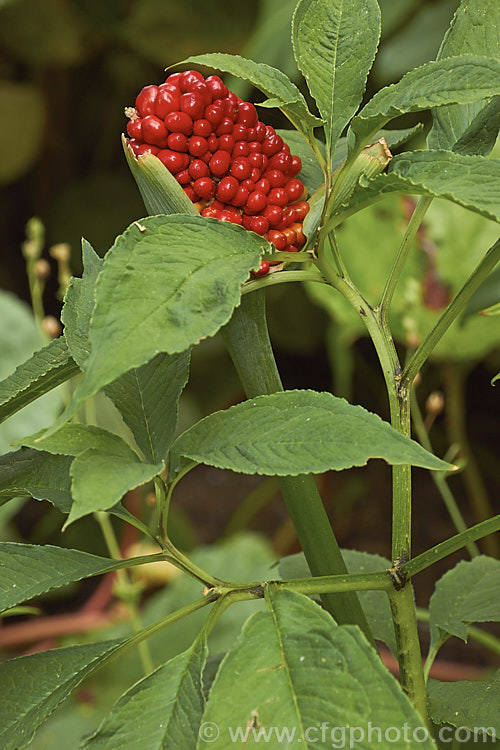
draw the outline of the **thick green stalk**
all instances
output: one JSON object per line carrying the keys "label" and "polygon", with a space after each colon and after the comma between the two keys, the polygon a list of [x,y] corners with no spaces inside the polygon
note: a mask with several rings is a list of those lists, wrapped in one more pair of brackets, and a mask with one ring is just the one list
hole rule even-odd
{"label": "thick green stalk", "polygon": [[[265,298],[262,290],[243,297],[240,307],[236,309],[230,321],[222,331],[224,339],[248,398],[283,390],[269,338],[265,312]],[[282,494],[313,576],[348,573],[344,561],[312,475],[303,475],[296,477],[282,477],[278,479]],[[322,600],[325,607],[339,623],[358,624],[372,643],[373,638],[356,594],[349,590],[343,593],[323,595]]]}

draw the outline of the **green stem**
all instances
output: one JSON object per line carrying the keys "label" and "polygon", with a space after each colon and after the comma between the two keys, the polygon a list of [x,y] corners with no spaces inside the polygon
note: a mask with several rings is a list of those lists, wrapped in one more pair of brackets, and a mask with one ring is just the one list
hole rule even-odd
{"label": "green stem", "polygon": [[[435,472],[429,472],[443,501],[453,523],[458,532],[462,532],[467,530],[467,526],[456,501],[448,485],[445,473]],[[411,408],[413,427],[418,438],[423,447],[431,453],[433,453],[433,449],[422,415],[418,402],[417,394],[412,389],[411,400]],[[476,544],[472,542],[467,545],[467,550],[472,558],[480,554],[479,550]]]}
{"label": "green stem", "polygon": [[[243,298],[240,307],[236,309],[230,321],[222,331],[224,339],[248,398],[263,394],[269,394],[283,390],[273,353],[267,328],[264,293],[260,291]],[[313,576],[339,573],[346,574],[347,570],[329,520],[312,476],[304,475],[296,477],[283,477],[278,480],[282,494]],[[325,595],[322,599],[325,607],[339,623],[358,624],[373,644],[373,638],[356,594],[352,591],[334,595]]]}
{"label": "green stem", "polygon": [[434,348],[454,321],[463,310],[473,294],[492,270],[500,259],[500,238],[487,252],[467,281],[448,306],[443,314],[432,329],[427,335],[414,353],[402,375],[401,385],[411,383],[418,372],[427,359]]}
{"label": "green stem", "polygon": [[[242,287],[242,294],[245,295],[251,292],[279,284],[288,283],[298,281],[302,282],[306,281],[323,283],[327,283],[323,277],[316,271],[292,270],[284,270],[277,273],[273,273],[263,277],[254,279],[245,283]],[[311,260],[310,255],[307,259]]]}
{"label": "green stem", "polygon": [[398,648],[398,657],[400,668],[400,679],[403,689],[421,715],[425,722],[429,724],[427,705],[427,697],[423,670],[422,659],[416,617],[412,585],[407,584],[398,591],[394,589],[389,594]]}
{"label": "green stem", "polygon": [[386,329],[389,310],[395,290],[408,255],[424,216],[432,201],[432,198],[426,197],[421,197],[418,202],[408,224],[393,265],[386,283],[379,305],[379,312],[381,323]]}
{"label": "green stem", "polygon": [[[122,598],[128,607],[133,628],[133,630],[137,633],[142,629],[142,624],[140,616],[135,600],[137,595],[137,591],[130,579],[126,570],[118,569],[116,573],[122,594]],[[110,554],[114,559],[121,560],[121,552],[110,519],[109,514],[104,512],[97,512],[94,514],[99,524]],[[146,676],[153,671],[154,666],[148,643],[142,642],[138,643],[138,649],[144,673]]]}
{"label": "green stem", "polygon": [[417,556],[402,566],[402,572],[407,576],[411,577],[431,566],[442,559],[464,547],[469,543],[496,532],[500,530],[500,513],[494,517],[473,526],[468,529],[438,544]]}

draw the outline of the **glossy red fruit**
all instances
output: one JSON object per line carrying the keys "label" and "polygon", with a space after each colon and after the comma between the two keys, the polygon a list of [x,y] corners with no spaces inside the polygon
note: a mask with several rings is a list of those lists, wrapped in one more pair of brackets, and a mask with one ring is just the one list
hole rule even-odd
{"label": "glossy red fruit", "polygon": [[203,177],[194,181],[193,186],[195,193],[201,198],[207,200],[213,197],[215,194],[216,187],[214,181],[208,177]]}
{"label": "glossy red fruit", "polygon": [[255,214],[259,213],[263,211],[267,205],[268,201],[267,197],[264,193],[257,191],[253,191],[248,197],[245,207],[245,212],[251,214]]}
{"label": "glossy red fruit", "polygon": [[224,116],[214,132],[218,136],[225,134],[229,134],[232,133],[233,127],[233,121],[228,117]]}
{"label": "glossy red fruit", "polygon": [[308,201],[302,201],[294,204],[294,209],[297,222],[303,222],[303,221],[309,212],[310,208]]}
{"label": "glossy red fruit", "polygon": [[304,192],[304,185],[299,179],[293,178],[288,180],[284,187],[287,193],[289,198],[289,202],[293,203],[301,198]]}
{"label": "glossy red fruit", "polygon": [[144,143],[140,144],[136,144],[136,147],[130,142],[137,156],[145,154],[150,154],[157,155],[160,151],[159,147]]}
{"label": "glossy red fruit", "polygon": [[237,178],[240,182],[250,177],[252,167],[247,157],[237,157],[232,162],[230,171],[231,175]]}
{"label": "glossy red fruit", "polygon": [[267,239],[274,244],[278,251],[284,251],[287,245],[287,240],[285,236],[282,232],[274,230],[270,230],[267,234]]}
{"label": "glossy red fruit", "polygon": [[267,195],[270,191],[271,187],[269,180],[266,178],[262,178],[257,181],[255,186],[258,191],[262,192]]}
{"label": "glossy red fruit", "polygon": [[268,220],[271,227],[275,227],[281,223],[283,219],[283,211],[281,207],[276,205],[271,205],[267,204],[269,205],[264,209],[263,214]]}
{"label": "glossy red fruit", "polygon": [[249,139],[248,143],[250,152],[252,153],[259,152],[260,154],[262,149],[261,144],[259,141],[254,140],[250,141]]}
{"label": "glossy red fruit", "polygon": [[188,146],[188,150],[191,155],[195,157],[201,157],[207,152],[208,148],[208,142],[206,138],[198,136],[192,136],[189,140]]}
{"label": "glossy red fruit", "polygon": [[269,228],[269,222],[265,217],[261,216],[252,216],[250,223],[250,230],[260,235],[265,235]]}
{"label": "glossy red fruit", "polygon": [[205,109],[205,102],[203,96],[197,92],[188,92],[181,95],[180,100],[180,111],[181,111],[187,114],[194,120],[203,117]]}
{"label": "glossy red fruit", "polygon": [[224,116],[223,110],[221,104],[212,104],[207,106],[204,112],[204,118],[211,123],[212,127],[217,127],[221,122]]}
{"label": "glossy red fruit", "polygon": [[292,178],[300,172],[302,168],[302,164],[301,160],[299,156],[292,156],[291,159],[291,165],[288,173]]}
{"label": "glossy red fruit", "polygon": [[294,245],[296,241],[297,237],[296,233],[292,226],[289,226],[282,230],[283,233],[286,238],[287,242],[287,245]]}
{"label": "glossy red fruit", "polygon": [[258,118],[257,112],[254,105],[248,102],[240,102],[238,109],[239,109],[237,123],[240,123],[248,127],[253,127],[257,124]]}
{"label": "glossy red fruit", "polygon": [[135,107],[142,117],[155,114],[155,103],[158,92],[158,87],[154,85],[148,85],[142,89],[136,98]]}
{"label": "glossy red fruit", "polygon": [[228,176],[222,179],[218,185],[216,195],[217,199],[224,203],[230,203],[235,196],[238,190],[239,186],[238,180],[234,177]]}
{"label": "glossy red fruit", "polygon": [[231,134],[224,134],[219,137],[219,149],[227,151],[231,154],[233,150],[235,145],[235,140]]}
{"label": "glossy red fruit", "polygon": [[208,150],[209,150],[213,153],[218,150],[219,150],[219,141],[217,137],[212,133],[209,137],[208,140]]}
{"label": "glossy red fruit", "polygon": [[270,265],[268,261],[263,260],[260,262],[259,269],[256,271],[252,271],[252,272],[255,276],[260,277],[265,276],[269,271],[269,269]]}
{"label": "glossy red fruit", "polygon": [[269,163],[269,169],[278,169],[286,175],[291,165],[291,156],[282,149],[282,150],[270,158]]}
{"label": "glossy red fruit", "polygon": [[216,217],[219,213],[218,209],[213,207],[213,205],[211,205],[204,208],[201,212],[201,216],[205,217],[216,218]]}
{"label": "glossy red fruit", "polygon": [[283,146],[283,141],[281,137],[275,133],[274,134],[262,141],[261,147],[263,153],[269,157],[273,156],[281,150]]}
{"label": "glossy red fruit", "polygon": [[189,158],[187,154],[173,151],[167,149],[163,149],[158,152],[157,156],[172,174],[176,175],[179,172],[187,168],[189,163]]}
{"label": "glossy red fruit", "polygon": [[168,135],[167,142],[168,148],[175,151],[184,152],[188,152],[188,137],[181,133],[171,133]]}
{"label": "glossy red fruit", "polygon": [[191,186],[186,186],[182,188],[189,200],[194,203],[198,200],[198,196],[197,195]]}
{"label": "glossy red fruit", "polygon": [[271,169],[267,168],[264,175],[270,182],[272,188],[283,187],[287,180],[283,172],[277,169]]}
{"label": "glossy red fruit", "polygon": [[199,94],[202,96],[205,107],[211,104],[213,99],[212,94],[205,82],[194,83],[191,88],[191,92]]}
{"label": "glossy red fruit", "polygon": [[192,86],[198,83],[204,83],[204,79],[202,74],[197,71],[191,70],[182,72],[178,80],[178,84],[181,92],[188,92],[192,91]]}
{"label": "glossy red fruit", "polygon": [[178,93],[176,94],[168,90],[163,89],[159,86],[159,91],[154,106],[155,113],[159,118],[164,120],[166,116],[172,112],[179,110],[180,102],[180,98]]}
{"label": "glossy red fruit", "polygon": [[296,239],[294,244],[299,248],[303,247],[307,240],[303,232],[302,223],[294,223],[289,227],[294,230],[296,235]]}
{"label": "glossy red fruit", "polygon": [[209,168],[213,175],[217,177],[221,177],[226,174],[230,167],[231,163],[231,155],[226,151],[219,150],[214,153],[209,163]]}
{"label": "glossy red fruit", "polygon": [[222,210],[219,214],[218,219],[222,221],[233,223],[238,225],[242,225],[242,218],[240,214],[235,211],[226,210]]}
{"label": "glossy red fruit", "polygon": [[166,79],[165,83],[174,86],[178,87],[178,83],[179,79],[182,74],[182,72],[177,72],[169,75]]}
{"label": "glossy red fruit", "polygon": [[261,169],[263,165],[263,155],[260,153],[254,152],[249,155],[248,159],[250,163],[253,168]]}
{"label": "glossy red fruit", "polygon": [[164,124],[160,119],[153,115],[148,115],[142,119],[142,135],[145,142],[163,148],[167,146],[167,141],[168,135],[167,130]]}
{"label": "glossy red fruit", "polygon": [[202,118],[194,121],[193,126],[193,134],[198,136],[205,137],[209,137],[213,130],[212,124],[207,120]]}
{"label": "glossy red fruit", "polygon": [[142,132],[142,118],[136,118],[131,120],[127,124],[127,132],[130,137],[135,139],[139,141],[143,141]]}
{"label": "glossy red fruit", "polygon": [[250,191],[244,186],[240,185],[234,197],[231,201],[231,204],[236,207],[241,207],[245,205],[249,195]]}
{"label": "glossy red fruit", "polygon": [[257,122],[256,126],[255,127],[255,139],[259,141],[263,141],[266,136],[266,126],[261,122]]}
{"label": "glossy red fruit", "polygon": [[199,159],[195,159],[189,164],[188,171],[192,179],[195,180],[200,178],[209,176],[210,172],[208,165],[203,161]]}
{"label": "glossy red fruit", "polygon": [[252,179],[248,178],[240,182],[241,186],[245,187],[249,192],[250,193],[254,191],[255,189],[255,183]]}
{"label": "glossy red fruit", "polygon": [[184,169],[179,172],[175,175],[176,180],[182,185],[187,185],[191,182],[191,177],[188,170]]}
{"label": "glossy red fruit", "polygon": [[289,198],[285,188],[272,188],[268,195],[268,200],[270,204],[273,204],[281,207],[285,207],[289,202]]}
{"label": "glossy red fruit", "polygon": [[165,119],[165,126],[172,132],[178,132],[187,135],[191,135],[193,128],[193,119],[185,112],[178,111],[176,112],[170,112]]}
{"label": "glossy red fruit", "polygon": [[249,145],[246,141],[240,141],[235,144],[232,154],[234,159],[240,156],[248,156],[250,152]]}
{"label": "glossy red fruit", "polygon": [[232,135],[235,141],[242,141],[240,140],[247,141],[248,130],[247,126],[243,124],[235,124],[232,131]]}
{"label": "glossy red fruit", "polygon": [[236,122],[238,114],[238,106],[235,100],[228,94],[227,98],[222,100],[222,106],[224,117],[230,119],[233,124]]}
{"label": "glossy red fruit", "polygon": [[227,93],[227,87],[223,83],[221,78],[217,75],[213,75],[207,77],[205,82],[212,94],[214,99],[219,98],[223,98]]}

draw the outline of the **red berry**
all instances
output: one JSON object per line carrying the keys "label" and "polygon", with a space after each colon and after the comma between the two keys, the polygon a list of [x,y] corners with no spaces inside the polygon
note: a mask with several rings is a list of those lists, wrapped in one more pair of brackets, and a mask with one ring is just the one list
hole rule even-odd
{"label": "red berry", "polygon": [[286,174],[291,165],[291,156],[282,149],[282,150],[270,158],[269,163],[269,168],[274,169],[278,169]]}
{"label": "red berry", "polygon": [[223,98],[227,93],[227,88],[223,83],[220,77],[216,75],[212,75],[207,77],[205,82],[212,94],[214,99],[219,98]]}
{"label": "red berry", "polygon": [[305,244],[307,240],[303,232],[302,223],[292,223],[291,228],[296,232],[296,239],[294,244],[299,248]]}
{"label": "red berry", "polygon": [[157,155],[161,150],[156,146],[144,143],[140,144],[137,144],[137,148],[130,142],[137,157],[144,154],[150,154]]}
{"label": "red berry", "polygon": [[182,170],[186,169],[189,163],[189,158],[187,154],[165,149],[158,152],[157,156],[172,174],[176,174]]}
{"label": "red berry", "polygon": [[246,125],[242,124],[235,124],[232,131],[232,135],[236,141],[246,141],[247,139],[248,129]]}
{"label": "red berry", "polygon": [[143,88],[138,95],[135,102],[135,106],[137,110],[142,117],[149,115],[153,115],[155,112],[155,101],[158,94],[158,87],[154,85],[150,85]]}
{"label": "red berry", "polygon": [[262,192],[267,195],[270,191],[271,187],[269,180],[267,178],[263,178],[259,180],[258,180],[256,184],[256,190]]}
{"label": "red berry", "polygon": [[194,120],[203,117],[205,108],[205,104],[202,94],[195,92],[188,92],[181,95],[180,100],[180,110],[190,116]]}
{"label": "red berry", "polygon": [[213,153],[218,150],[219,150],[219,141],[217,137],[212,133],[209,137],[208,140],[208,149]]}
{"label": "red berry", "polygon": [[281,150],[283,146],[283,141],[281,137],[275,133],[274,134],[262,141],[262,152],[269,157],[273,156]]}
{"label": "red berry", "polygon": [[205,108],[204,118],[211,123],[212,126],[217,127],[221,122],[224,116],[222,107],[218,104],[212,104]]}
{"label": "red berry", "polygon": [[255,191],[249,194],[246,204],[245,211],[248,213],[254,214],[259,213],[264,210],[267,205],[267,198],[265,194],[259,191]]}
{"label": "red berry", "polygon": [[189,165],[188,170],[190,175],[193,180],[209,176],[210,172],[208,165],[203,161],[198,159],[194,159]]}
{"label": "red berry", "polygon": [[261,169],[263,164],[263,155],[259,153],[254,152],[249,155],[248,159],[251,165],[256,168]]}
{"label": "red berry", "polygon": [[[180,100],[178,93],[176,94],[159,86],[159,91],[154,105],[155,113],[159,118],[164,120],[167,115],[174,111],[179,110]],[[165,84],[161,85],[165,87]]]}
{"label": "red berry", "polygon": [[258,271],[251,271],[254,275],[259,277],[263,276],[267,274],[269,270],[269,262],[264,260],[263,259],[260,263]]}
{"label": "red berry", "polygon": [[211,124],[208,120],[201,118],[203,119],[197,119],[193,124],[193,131],[194,135],[203,137],[207,137],[211,134],[213,129]]}
{"label": "red berry", "polygon": [[208,177],[203,177],[194,181],[193,186],[194,192],[201,198],[207,200],[211,198],[215,195],[215,191],[216,187],[212,179]]}
{"label": "red berry", "polygon": [[207,139],[197,136],[192,136],[189,140],[188,148],[189,152],[192,156],[199,157],[203,156],[206,152],[208,148],[208,144]]}
{"label": "red berry", "polygon": [[298,179],[294,178],[289,180],[285,185],[285,189],[289,197],[289,202],[293,202],[297,201],[301,198],[304,191],[304,184]]}
{"label": "red berry", "polygon": [[182,92],[192,92],[192,86],[197,83],[204,83],[204,79],[201,73],[197,71],[189,70],[182,73],[179,78],[178,83],[179,87]]}
{"label": "red berry", "polygon": [[296,241],[297,237],[295,230],[290,226],[282,230],[284,235],[285,236],[287,241],[287,245],[294,245]]}
{"label": "red berry", "polygon": [[245,125],[248,127],[254,127],[257,123],[258,118],[256,109],[255,109],[254,105],[248,102],[243,102],[239,104],[238,118],[237,122]]}
{"label": "red berry", "polygon": [[266,126],[261,122],[257,122],[256,126],[255,127],[255,139],[259,141],[263,141],[266,136]]}
{"label": "red berry", "polygon": [[272,188],[269,193],[268,196],[269,203],[283,207],[287,205],[289,201],[287,191],[283,188]]}
{"label": "red berry", "polygon": [[186,186],[182,188],[189,200],[194,203],[198,200],[198,196],[197,195],[191,186]]}
{"label": "red berry", "polygon": [[274,230],[270,230],[267,235],[267,239],[274,244],[277,250],[280,251],[284,251],[287,245],[287,240],[285,236],[282,232]]}
{"label": "red berry", "polygon": [[183,169],[175,175],[176,180],[182,185],[186,185],[190,183],[191,179],[191,177],[188,170],[187,169]]}
{"label": "red berry", "polygon": [[245,187],[249,192],[250,193],[254,191],[255,189],[255,182],[249,178],[242,181],[240,182],[241,186]]}
{"label": "red berry", "polygon": [[233,198],[235,197],[239,187],[238,181],[235,177],[227,176],[222,179],[218,185],[216,195],[217,199],[224,203],[230,203]]}
{"label": "red berry", "polygon": [[238,157],[233,160],[230,171],[232,176],[236,177],[240,182],[246,179],[250,176],[252,168],[248,158],[244,157]]}
{"label": "red berry", "polygon": [[220,123],[215,131],[216,135],[219,136],[224,134],[228,134],[232,133],[233,127],[233,121],[228,117],[223,117]]}
{"label": "red berry", "polygon": [[253,140],[254,141],[249,141],[249,148],[250,152],[254,153],[255,152],[261,153],[262,149],[261,144],[259,141]]}
{"label": "red berry", "polygon": [[299,156],[293,156],[291,157],[292,159],[291,166],[289,169],[289,173],[291,177],[293,177],[298,174],[301,170],[302,168],[302,164],[301,160]]}
{"label": "red berry", "polygon": [[302,201],[294,204],[294,211],[298,222],[303,222],[303,221],[309,212],[310,208],[309,203]]}
{"label": "red berry", "polygon": [[253,216],[250,222],[250,230],[260,235],[264,235],[269,229],[269,222],[265,217],[261,216]]}
{"label": "red berry", "polygon": [[181,133],[177,133],[168,134],[167,142],[168,148],[174,151],[185,152],[189,151],[188,150],[188,140],[187,136]]}
{"label": "red berry", "polygon": [[229,119],[233,125],[236,122],[238,114],[238,106],[235,100],[230,97],[230,92],[226,98],[222,100],[222,106],[224,117]]}
{"label": "red berry", "polygon": [[235,144],[232,154],[234,158],[241,156],[248,156],[250,152],[249,145],[246,141],[240,141]]}
{"label": "red berry", "polygon": [[209,150],[207,150],[203,156],[200,158],[208,164],[210,160],[212,157],[212,152]]}
{"label": "red berry", "polygon": [[219,137],[219,146],[220,150],[225,150],[232,154],[233,148],[234,150],[235,142],[233,136],[229,134],[224,134]]}
{"label": "red berry", "polygon": [[242,217],[242,223],[244,228],[248,230],[250,230],[250,225],[251,219],[254,217],[247,215],[243,214]]}
{"label": "red berry", "polygon": [[240,185],[233,199],[230,201],[232,205],[237,207],[241,207],[245,205],[249,195],[250,191],[244,186]]}
{"label": "red berry", "polygon": [[263,214],[268,220],[271,226],[274,227],[278,225],[282,222],[283,218],[283,211],[281,207],[276,205],[268,204],[268,206],[264,209]]}
{"label": "red berry", "polygon": [[231,164],[231,158],[230,154],[226,151],[219,150],[215,152],[211,159],[209,163],[209,167],[213,175],[217,177],[221,177],[226,174]]}
{"label": "red berry", "polygon": [[179,111],[169,113],[165,119],[165,124],[170,131],[182,133],[186,135],[191,135],[193,128],[193,120],[187,113]]}
{"label": "red berry", "polygon": [[222,210],[219,214],[218,218],[222,221],[230,222],[238,225],[242,225],[243,220],[240,214],[235,211],[226,210]]}
{"label": "red berry", "polygon": [[130,137],[142,142],[142,118],[136,118],[131,120],[127,124],[127,132]]}
{"label": "red berry", "polygon": [[182,74],[182,72],[177,72],[169,75],[166,79],[165,83],[171,85],[175,85],[177,88],[179,79]]}
{"label": "red berry", "polygon": [[213,205],[211,205],[204,208],[201,212],[201,216],[206,217],[215,218],[218,213],[219,213],[218,209],[213,207]]}
{"label": "red berry", "polygon": [[160,119],[153,115],[148,115],[142,119],[142,134],[145,141],[151,144],[161,147],[166,147],[168,134],[164,124]]}
{"label": "red berry", "polygon": [[264,176],[269,180],[272,188],[283,187],[286,182],[286,178],[282,171],[275,169],[267,169]]}
{"label": "red berry", "polygon": [[194,93],[200,94],[202,96],[205,107],[212,103],[212,94],[205,82],[194,83],[190,90]]}
{"label": "red berry", "polygon": [[258,181],[261,177],[261,171],[257,168],[253,167],[251,171],[250,178],[254,183]]}

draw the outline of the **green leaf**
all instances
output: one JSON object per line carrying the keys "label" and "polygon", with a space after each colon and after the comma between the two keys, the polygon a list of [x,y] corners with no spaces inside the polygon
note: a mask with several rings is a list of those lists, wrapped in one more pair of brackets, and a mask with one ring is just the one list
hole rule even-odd
{"label": "green leaf", "polygon": [[[441,107],[432,111],[433,125],[428,137],[429,148],[453,150],[462,153],[479,153],[486,155],[494,145],[500,124],[499,115],[499,100],[488,106],[484,100],[463,105],[457,104]],[[500,59],[500,6],[497,0],[463,0],[456,12],[438,53],[438,60],[468,54],[481,55],[492,58]],[[488,129],[482,130],[483,125]]]}
{"label": "green leaf", "polygon": [[176,428],[179,397],[188,380],[190,356],[188,351],[177,354],[159,354],[142,367],[135,368],[124,374],[112,383],[105,387],[105,392],[112,400],[119,410],[125,422],[130,428],[139,447],[147,459],[153,463],[159,463],[166,458]]}
{"label": "green leaf", "polygon": [[0,544],[0,566],[2,570],[2,577],[0,581],[0,612],[68,583],[116,569],[117,565],[116,561],[75,550],[46,545],[42,546],[5,542]]}
{"label": "green leaf", "polygon": [[71,486],[69,471],[73,458],[62,455],[52,455],[43,451],[22,448],[17,451],[0,457],[0,501],[20,496],[29,495],[39,500],[48,500],[64,513],[68,513],[72,505]]}
{"label": "green leaf", "polygon": [[482,310],[481,313],[482,315],[487,317],[500,315],[500,302],[492,305]]}
{"label": "green leaf", "polygon": [[71,487],[74,501],[64,528],[79,518],[98,510],[108,510],[118,503],[127,492],[146,483],[162,472],[164,468],[164,463],[152,464],[142,463],[137,456],[133,459],[115,455],[106,454],[95,448],[89,448],[75,458],[71,465],[70,472],[72,479]]}
{"label": "green leaf", "polygon": [[471,55],[464,55],[457,58],[449,58],[430,62],[409,72],[398,82],[382,89],[372,98],[352,121],[348,135],[350,150],[360,150],[364,143],[370,142],[378,129],[393,118],[403,114],[432,108],[454,103],[465,104],[475,102],[500,94],[500,61]]}
{"label": "green leaf", "polygon": [[204,704],[202,685],[202,675],[207,657],[207,649],[205,638],[198,638],[191,648],[175,657],[138,682],[122,695],[96,732],[82,741],[81,748],[92,750],[138,750],[168,750],[172,748],[195,747]]}
{"label": "green leaf", "polygon": [[87,240],[82,239],[82,250],[83,274],[81,279],[72,277],[65,295],[64,304],[61,315],[61,319],[64,325],[64,335],[70,354],[82,369],[89,355],[89,348],[88,335],[91,317],[95,303],[94,295],[97,278],[102,269],[103,261],[95,252]]}
{"label": "green leaf", "polygon": [[493,314],[487,312],[486,308],[493,308],[500,303],[500,267],[497,266],[489,275],[472,296],[469,301],[464,312],[464,317],[481,311],[481,314]]}
{"label": "green leaf", "polygon": [[358,108],[362,99],[368,74],[374,59],[380,35],[380,10],[376,0],[359,0],[355,4],[350,0],[301,0],[294,13],[292,25],[292,42],[297,63],[317,104],[325,125],[327,148],[330,160],[332,151],[342,131]]}
{"label": "green leaf", "polygon": [[90,448],[94,448],[105,454],[117,456],[130,460],[138,460],[137,456],[122,438],[100,427],[75,422],[71,422],[64,425],[55,432],[48,434],[43,431],[24,438],[19,442],[24,446],[58,455],[77,456]]}
{"label": "green leaf", "polygon": [[428,683],[429,709],[432,720],[437,724],[449,724],[455,727],[466,727],[473,731],[477,728],[482,727],[484,733],[494,737],[500,735],[500,714],[498,710],[500,703],[500,670],[498,670],[488,682],[474,681],[442,682],[431,679]]}
{"label": "green leaf", "polygon": [[491,385],[494,385],[496,381],[498,381],[500,378],[500,372],[492,378],[490,382]]}
{"label": "green leaf", "polygon": [[13,373],[0,383],[0,423],[28,404],[80,372],[78,367],[71,357],[63,337],[52,341],[34,354],[26,361],[17,367]]}
{"label": "green leaf", "polygon": [[390,193],[405,193],[425,195],[447,199],[494,221],[500,221],[500,160],[489,159],[479,156],[465,156],[447,151],[415,151],[398,154],[390,163],[388,172],[366,181],[355,189],[346,212],[338,217],[339,222],[347,215],[358,210]]}
{"label": "green leaf", "polygon": [[[242,747],[261,740],[277,747],[328,748],[342,742],[342,732],[347,746],[349,728],[358,730],[356,744],[360,741],[362,732],[365,747],[372,747],[372,741],[365,743],[369,725],[379,727],[383,737],[388,727],[408,726],[410,742],[397,745],[408,748],[430,748],[434,746],[430,739],[423,739],[421,730],[418,744],[411,741],[412,730],[423,723],[396,681],[389,673],[356,626],[336,626],[331,617],[307,597],[287,591],[270,593],[268,600],[269,612],[255,614],[247,621],[237,642],[224,658],[210,692],[201,727],[207,726],[204,722],[215,722],[221,733],[214,746],[218,748]],[[201,735],[197,746],[198,750],[206,746]]]}
{"label": "green leaf", "polygon": [[194,205],[189,199],[176,179],[157,157],[148,153],[136,158],[132,150],[127,144],[127,139],[122,135],[122,144],[128,165],[137,184],[147,210],[150,215],[163,214],[190,214],[197,215],[198,213]]}
{"label": "green leaf", "polygon": [[89,337],[91,353],[85,365],[84,376],[60,422],[66,421],[75,413],[83,401],[124,373],[149,361],[159,352],[176,353],[184,351],[201,339],[216,333],[228,320],[241,295],[241,285],[248,277],[250,269],[258,268],[260,256],[270,246],[266,240],[237,226],[198,216],[172,215],[146,218],[132,224],[117,240],[106,256],[96,287],[96,302],[91,322]]}
{"label": "green leaf", "polygon": [[[385,592],[373,590],[356,592],[374,638],[386,644],[391,650],[393,654],[397,656],[397,648],[391,610],[389,600]],[[342,549],[342,556],[349,573],[353,574],[385,571],[393,565],[390,561],[379,555],[352,549]],[[281,558],[279,564],[280,576],[284,579],[311,577],[311,573],[303,552]]]}
{"label": "green leaf", "polygon": [[451,570],[444,574],[437,583],[430,601],[429,611],[430,615],[431,651],[435,644],[453,635],[467,642],[467,626],[472,623],[479,622],[500,621],[500,561],[484,556],[479,556],[470,561],[461,561]]}
{"label": "green leaf", "polygon": [[369,458],[381,457],[393,464],[406,463],[432,469],[447,469],[449,465],[427,452],[419,445],[396,431],[379,417],[358,406],[354,406],[328,393],[305,390],[295,390],[257,397],[204,418],[180,436],[172,447],[171,460],[172,470],[176,469],[181,456],[202,463],[243,473],[282,476],[324,472],[331,469],[340,470],[365,464]]}
{"label": "green leaf", "polygon": [[313,128],[320,126],[322,121],[310,113],[305,100],[299,89],[279,70],[262,63],[258,63],[238,56],[221,53],[211,53],[188,57],[179,64],[193,63],[226,72],[243,79],[249,82],[270,98],[258,105],[268,107],[278,107],[296,128],[309,140]]}
{"label": "green leaf", "polygon": [[122,647],[126,640],[113,640],[105,642],[51,650],[24,656],[0,663],[0,682],[3,692],[3,697],[0,707],[0,742],[3,750],[14,750],[25,747],[31,740],[35,731],[82,680]]}
{"label": "green leaf", "polygon": [[[302,135],[297,130],[291,130],[277,129],[276,132],[290,148],[292,154],[299,156],[302,162],[302,168],[297,177],[302,180],[310,195],[319,187],[323,184],[325,179],[323,171],[312,148]],[[324,155],[325,145],[320,141],[316,140],[316,148]]]}

